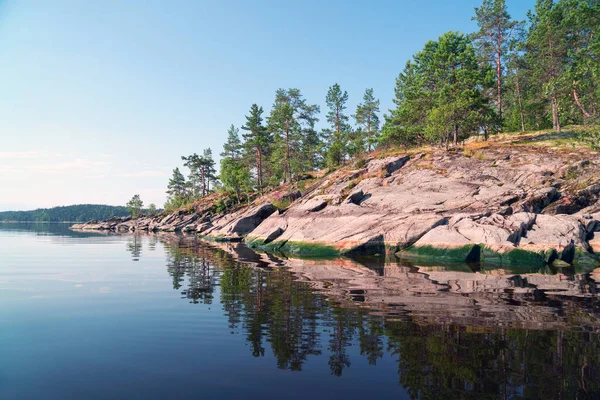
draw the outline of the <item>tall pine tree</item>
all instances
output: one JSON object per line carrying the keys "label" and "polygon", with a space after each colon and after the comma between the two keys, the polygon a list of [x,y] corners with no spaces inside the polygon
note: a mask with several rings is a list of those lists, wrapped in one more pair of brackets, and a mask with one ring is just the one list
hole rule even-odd
{"label": "tall pine tree", "polygon": [[326,97],[326,103],[329,109],[326,118],[331,125],[330,129],[326,131],[329,141],[329,147],[327,159],[329,165],[334,166],[340,165],[344,162],[346,155],[346,146],[347,134],[349,130],[348,122],[349,118],[345,113],[348,94],[346,91],[342,91],[339,84],[337,83],[329,87]]}
{"label": "tall pine tree", "polygon": [[314,124],[317,120],[319,109],[318,105],[308,105],[298,89],[278,89],[276,93],[276,98],[268,122],[269,129],[274,135],[274,150],[272,154],[272,161],[278,176],[285,182],[289,182],[301,171],[304,164],[302,157],[302,144],[304,136],[309,130],[314,129]]}
{"label": "tall pine tree", "polygon": [[244,146],[248,154],[254,153],[252,164],[255,171],[256,179],[256,185],[259,191],[265,186],[264,173],[265,175],[264,160],[268,159],[272,143],[272,136],[263,124],[263,108],[253,103],[249,113],[246,117],[246,124],[242,126],[242,130],[246,131],[243,135],[245,141]]}
{"label": "tall pine tree", "polygon": [[354,117],[357,125],[360,127],[366,138],[367,151],[371,151],[373,147],[378,141],[379,121],[379,115],[378,117],[380,101],[374,97],[373,88],[365,89],[365,93],[363,97],[363,103],[358,104]]}
{"label": "tall pine tree", "polygon": [[565,91],[565,87],[563,78],[565,70],[568,45],[566,38],[567,32],[567,25],[563,13],[562,7],[551,0],[537,0],[535,6],[535,12],[529,12],[528,16],[530,24],[526,45],[527,72],[531,83],[536,86],[536,91],[544,102],[549,104],[553,127],[557,132],[561,131],[560,101]]}
{"label": "tall pine tree", "polygon": [[474,34],[475,43],[483,60],[488,63],[494,66],[496,78],[496,84],[494,88],[498,116],[501,120],[503,116],[503,110],[504,82],[506,65],[508,54],[514,47],[513,42],[522,28],[523,23],[511,19],[506,7],[505,0],[483,0],[482,6],[475,8],[475,15],[472,19],[476,21],[480,30]]}

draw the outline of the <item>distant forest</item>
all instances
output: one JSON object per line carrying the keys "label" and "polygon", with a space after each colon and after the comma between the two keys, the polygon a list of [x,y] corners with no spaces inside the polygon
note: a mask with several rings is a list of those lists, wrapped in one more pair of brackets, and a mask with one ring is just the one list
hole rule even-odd
{"label": "distant forest", "polygon": [[9,222],[85,222],[91,220],[104,220],[115,216],[120,217],[131,215],[127,208],[122,206],[97,205],[91,204],[83,204],[79,205],[61,206],[52,208],[31,210],[32,211],[12,211],[0,212],[0,221]]}

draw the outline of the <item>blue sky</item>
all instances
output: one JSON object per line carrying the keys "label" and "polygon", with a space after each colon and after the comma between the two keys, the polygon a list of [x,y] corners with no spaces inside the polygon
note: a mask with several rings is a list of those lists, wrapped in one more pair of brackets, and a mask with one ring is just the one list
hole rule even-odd
{"label": "blue sky", "polygon": [[[350,95],[348,111],[352,114],[366,87],[373,87],[384,112],[391,107],[395,79],[407,60],[428,41],[449,30],[472,32],[476,26],[470,19],[481,0],[375,1],[209,1],[31,0],[16,1],[0,0],[0,191],[0,211],[82,203],[124,204],[135,192],[147,203],[164,204],[166,184],[173,168],[181,165],[180,157],[210,147],[218,155],[230,124],[240,126],[252,102],[263,106],[268,114],[276,88],[298,87],[309,102],[322,105],[320,128],[325,126],[325,95],[329,85],[338,82]],[[533,7],[534,0],[506,0],[512,17],[523,20],[528,9]]]}

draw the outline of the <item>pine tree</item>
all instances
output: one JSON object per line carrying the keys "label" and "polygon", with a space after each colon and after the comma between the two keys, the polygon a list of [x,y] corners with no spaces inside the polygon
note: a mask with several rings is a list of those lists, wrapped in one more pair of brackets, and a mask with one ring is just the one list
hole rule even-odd
{"label": "pine tree", "polygon": [[329,87],[326,97],[326,103],[329,109],[326,118],[331,125],[331,129],[327,132],[329,136],[328,164],[333,165],[339,165],[344,162],[346,155],[346,135],[349,129],[348,122],[348,117],[344,112],[346,108],[346,103],[348,99],[348,93],[345,91],[342,92],[340,85],[337,83]]}
{"label": "pine tree", "polygon": [[215,166],[215,162],[212,155],[212,151],[209,147],[203,151],[203,167],[205,171],[206,183],[206,188],[205,195],[209,194],[211,190],[211,183],[215,186],[218,179],[216,170]]}
{"label": "pine tree", "polygon": [[308,105],[298,89],[280,89],[276,91],[275,102],[271,111],[268,122],[269,129],[275,136],[274,150],[272,156],[272,161],[278,172],[278,175],[283,178],[284,182],[291,182],[292,178],[302,170],[302,145],[303,137],[309,130],[314,129],[314,124],[317,120],[316,116],[320,108],[316,105]]}
{"label": "pine tree", "polygon": [[211,183],[215,183],[217,181],[215,165],[211,149],[209,148],[204,150],[203,155],[199,156],[195,153],[187,157],[183,156],[181,160],[185,161],[184,165],[189,168],[190,171],[188,179],[188,184],[190,187],[194,197],[203,197],[209,194],[210,192]]}
{"label": "pine tree", "polygon": [[183,175],[180,171],[178,167],[173,170],[173,175],[170,179],[168,184],[166,193],[170,196],[175,197],[179,197],[181,198],[186,197],[186,189],[187,185],[185,179]]}
{"label": "pine tree", "polygon": [[400,140],[409,145],[422,140],[448,145],[451,141],[456,145],[460,139],[479,132],[482,127],[492,124],[495,119],[493,111],[488,108],[489,101],[484,93],[484,89],[491,87],[489,68],[480,69],[473,46],[467,36],[454,32],[447,32],[436,41],[429,41],[423,49],[413,57],[413,61],[409,62],[397,80],[395,101],[398,107],[386,121],[383,137],[389,142]]}
{"label": "pine tree", "polygon": [[135,194],[126,204],[126,206],[129,212],[131,212],[132,216],[135,218],[141,214],[143,207],[143,202],[141,199],[139,194]]}
{"label": "pine tree", "polygon": [[563,75],[565,71],[565,63],[568,50],[567,33],[567,28],[562,8],[551,0],[537,0],[535,6],[535,12],[528,12],[530,26],[526,43],[527,49],[527,72],[530,76],[530,82],[536,86],[536,91],[546,103],[550,105],[553,127],[557,132],[561,132],[560,111],[560,100],[565,90]]}
{"label": "pine tree", "polygon": [[495,95],[497,108],[497,115],[501,120],[503,116],[503,95],[506,58],[513,47],[512,42],[518,33],[524,23],[512,20],[506,8],[505,0],[483,0],[482,6],[475,8],[475,15],[472,19],[476,21],[479,27],[479,31],[474,34],[475,43],[484,61],[494,66],[496,77]]}
{"label": "pine tree", "polygon": [[567,29],[568,54],[565,75],[566,85],[570,87],[569,93],[581,114],[585,124],[595,120],[600,116],[600,1],[578,0],[563,0],[561,4]]}
{"label": "pine tree", "polygon": [[264,186],[264,161],[269,155],[272,142],[272,136],[263,125],[263,108],[256,104],[252,104],[249,115],[246,116],[246,124],[241,128],[246,131],[243,135],[245,141],[244,146],[248,154],[254,153],[253,167],[256,172],[256,186],[260,191]]}
{"label": "pine tree", "polygon": [[379,115],[378,117],[380,101],[374,97],[372,88],[366,89],[363,98],[363,103],[358,105],[354,116],[356,123],[360,128],[360,134],[355,135],[357,140],[358,139],[364,136],[368,152],[370,152],[378,140],[379,122]]}

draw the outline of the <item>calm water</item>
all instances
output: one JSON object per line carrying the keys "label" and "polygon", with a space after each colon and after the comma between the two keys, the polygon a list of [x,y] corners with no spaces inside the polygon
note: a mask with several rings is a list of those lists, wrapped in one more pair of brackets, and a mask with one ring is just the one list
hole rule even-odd
{"label": "calm water", "polygon": [[139,398],[311,398],[398,398],[491,398],[600,398],[600,307],[595,274],[524,274],[514,275],[483,269],[474,274],[469,268],[388,264],[375,260],[300,261],[256,254],[240,245],[207,244],[193,238],[170,235],[114,235],[72,232],[62,225],[0,225],[0,399]]}

